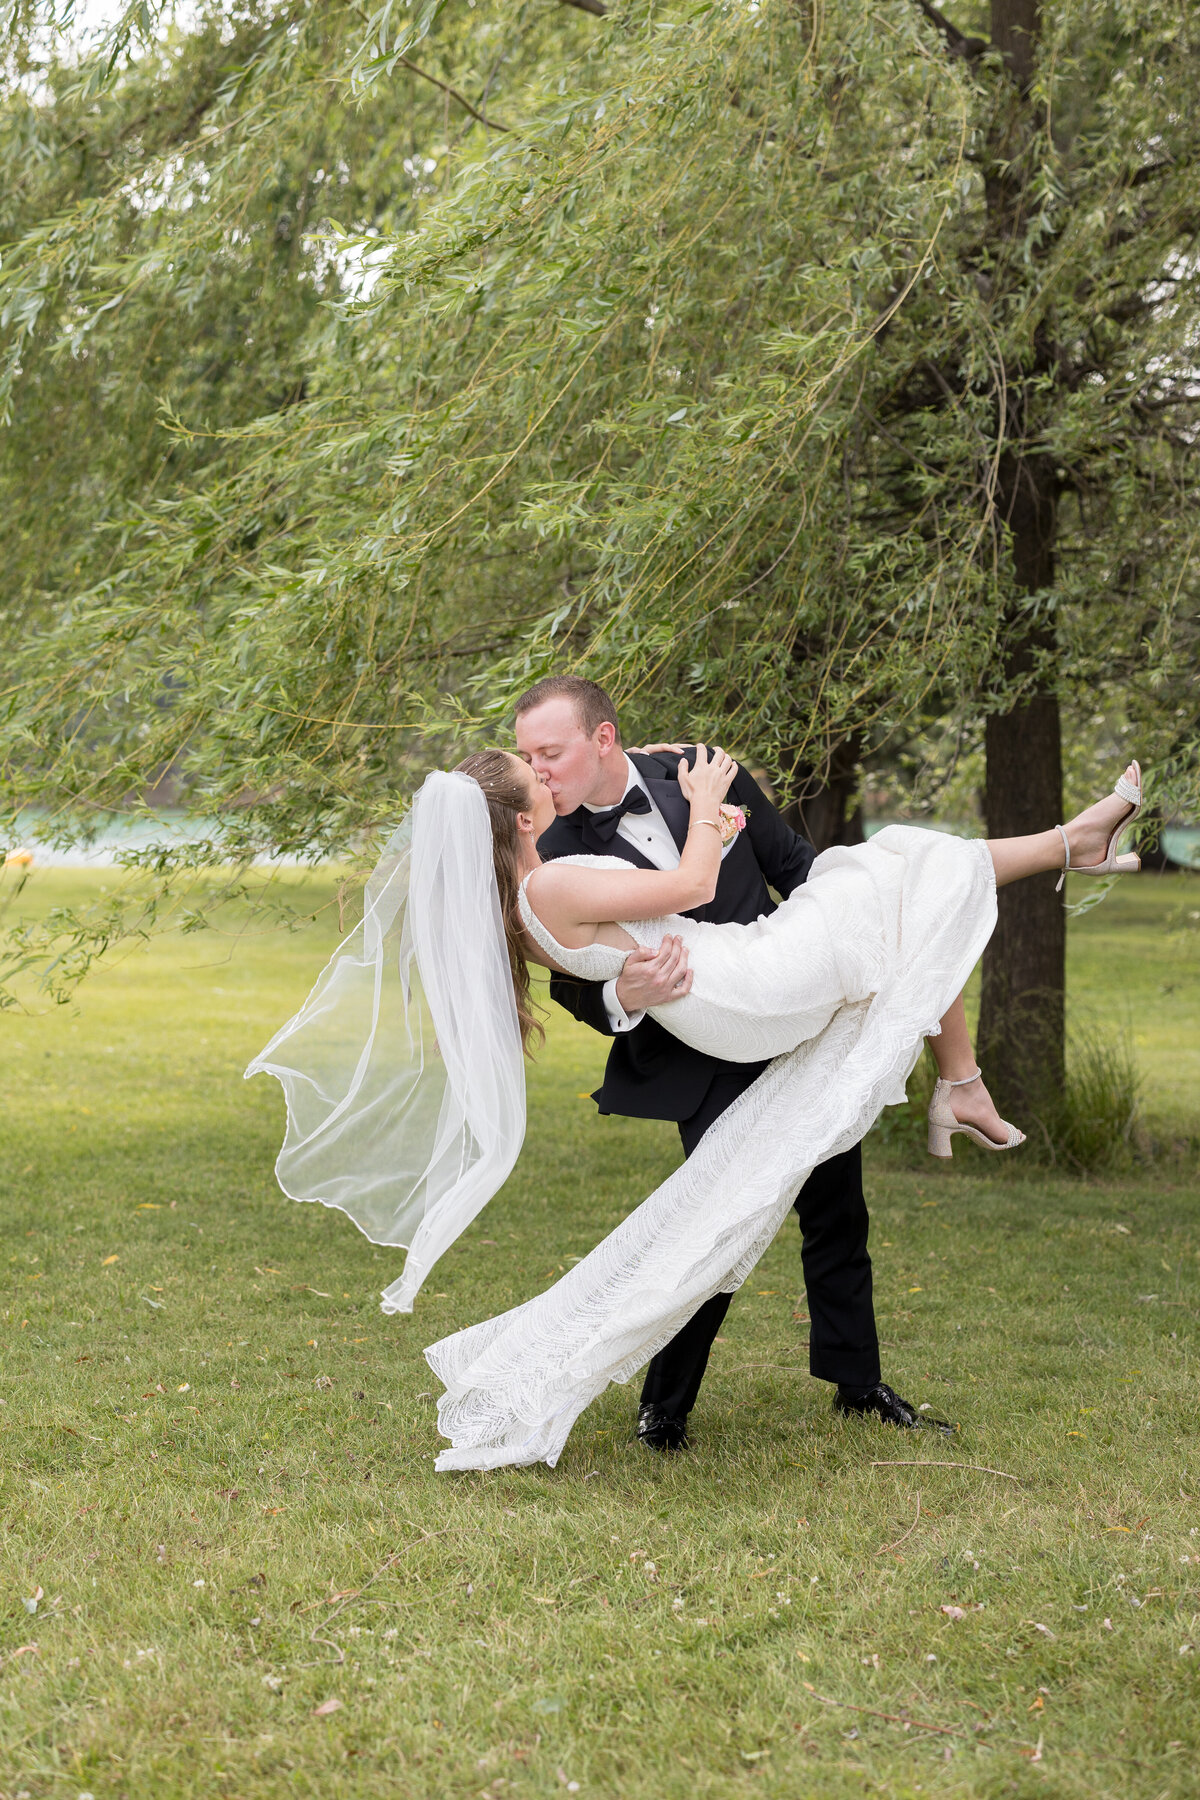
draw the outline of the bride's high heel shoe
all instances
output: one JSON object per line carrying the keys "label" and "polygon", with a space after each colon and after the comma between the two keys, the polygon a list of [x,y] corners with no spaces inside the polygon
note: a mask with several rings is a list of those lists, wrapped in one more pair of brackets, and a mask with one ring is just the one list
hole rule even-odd
{"label": "bride's high heel shoe", "polygon": [[954,1113],[950,1098],[952,1089],[968,1085],[981,1079],[981,1071],[977,1069],[971,1077],[956,1081],[937,1080],[928,1110],[928,1150],[932,1156],[948,1159],[952,1156],[952,1137],[957,1132],[963,1133],[982,1148],[996,1152],[1011,1150],[1026,1141],[1026,1135],[1007,1121],[1003,1121],[1007,1134],[1005,1142],[996,1142],[976,1127],[958,1120]]}
{"label": "bride's high heel shoe", "polygon": [[1117,781],[1113,791],[1117,796],[1131,805],[1132,811],[1120,821],[1109,836],[1104,859],[1098,864],[1072,867],[1069,840],[1062,824],[1055,827],[1062,837],[1065,861],[1055,891],[1062,891],[1067,871],[1093,876],[1139,872],[1141,859],[1134,853],[1116,854],[1116,846],[1122,834],[1140,815],[1143,805],[1143,787],[1140,766],[1135,760],[1131,766],[1135,773],[1134,781],[1129,781],[1124,774]]}

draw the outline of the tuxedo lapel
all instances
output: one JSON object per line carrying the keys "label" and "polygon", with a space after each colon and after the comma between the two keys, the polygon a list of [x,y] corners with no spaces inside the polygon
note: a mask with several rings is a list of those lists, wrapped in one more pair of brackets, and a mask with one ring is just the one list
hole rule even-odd
{"label": "tuxedo lapel", "polygon": [[575,814],[570,815],[569,822],[573,824],[577,821],[581,848],[585,853],[606,856],[616,856],[641,869],[654,869],[655,865],[617,832],[608,843],[599,837],[592,824],[592,815],[582,806]]}
{"label": "tuxedo lapel", "polygon": [[676,780],[664,779],[661,772],[661,765],[652,758],[632,755],[630,760],[640,775],[652,800],[668,827],[681,855],[686,841],[690,819],[690,807]]}

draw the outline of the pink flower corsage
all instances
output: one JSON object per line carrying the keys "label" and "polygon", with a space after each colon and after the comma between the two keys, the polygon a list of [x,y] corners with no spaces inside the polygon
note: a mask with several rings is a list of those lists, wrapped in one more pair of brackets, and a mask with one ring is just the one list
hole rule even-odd
{"label": "pink flower corsage", "polygon": [[720,833],[722,846],[726,847],[732,843],[738,834],[747,828],[747,817],[745,811],[739,807],[723,803],[719,808]]}

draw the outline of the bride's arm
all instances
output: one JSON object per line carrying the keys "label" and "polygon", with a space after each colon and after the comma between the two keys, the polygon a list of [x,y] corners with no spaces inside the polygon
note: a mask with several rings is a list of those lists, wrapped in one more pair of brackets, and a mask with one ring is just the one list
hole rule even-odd
{"label": "bride's arm", "polygon": [[693,768],[680,761],[679,784],[690,804],[692,820],[677,869],[613,871],[585,868],[559,861],[544,864],[531,877],[527,891],[541,921],[560,942],[568,945],[571,935],[605,922],[654,917],[683,912],[708,904],[714,896],[721,863],[722,842],[718,811],[739,766],[719,748],[707,753],[704,745],[698,745]]}

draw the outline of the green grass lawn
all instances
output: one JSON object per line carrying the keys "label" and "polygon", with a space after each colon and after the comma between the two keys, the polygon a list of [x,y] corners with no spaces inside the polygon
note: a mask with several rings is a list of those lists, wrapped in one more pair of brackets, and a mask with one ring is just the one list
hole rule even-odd
{"label": "green grass lawn", "polygon": [[[412,1319],[385,1319],[376,1302],[402,1258],[370,1246],[340,1214],[284,1201],[270,1174],[283,1114],[274,1082],[241,1083],[243,1064],[301,999],[335,936],[329,917],[297,934],[168,936],[95,975],[70,1011],[0,1017],[3,1113],[0,1173],[8,1280],[0,1322],[0,1793],[4,1800],[198,1796],[620,1796],[622,1800],[865,1795],[1194,1796],[1200,1651],[1200,1459],[1196,1441],[1197,1173],[1185,1141],[1200,1112],[1200,880],[1183,876],[1130,883],[1072,928],[1073,990],[1095,1018],[1126,1024],[1138,1047],[1159,1160],[1120,1180],[1086,1182],[965,1150],[948,1169],[873,1140],[867,1173],[885,1374],[903,1394],[962,1424],[953,1440],[834,1422],[827,1389],[808,1378],[798,1236],[790,1222],[731,1310],[695,1417],[695,1452],[667,1462],[630,1442],[635,1393],[616,1389],[581,1419],[559,1468],[436,1477],[434,1393],[422,1346],[539,1289],[642,1197],[677,1156],[670,1127],[598,1118],[587,1099],[605,1046],[559,1015],[532,1080],[530,1139],[515,1178],[436,1271]],[[42,872],[25,891],[26,910],[95,889],[99,876]]]}

